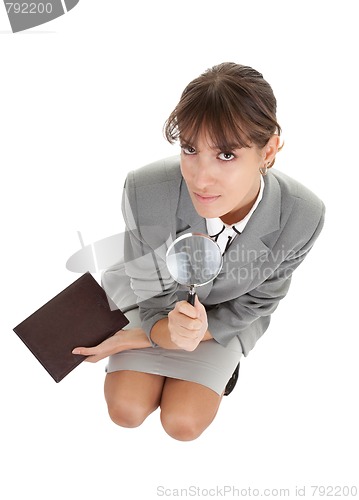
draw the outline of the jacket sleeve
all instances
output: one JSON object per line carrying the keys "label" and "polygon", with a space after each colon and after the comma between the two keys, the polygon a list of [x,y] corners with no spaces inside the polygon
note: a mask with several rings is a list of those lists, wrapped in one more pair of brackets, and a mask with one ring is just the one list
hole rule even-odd
{"label": "jacket sleeve", "polygon": [[289,289],[293,272],[303,261],[313,246],[323,227],[325,210],[323,205],[322,213],[315,231],[305,244],[288,258],[282,261],[272,274],[258,286],[245,294],[227,302],[219,304],[208,311],[209,330],[216,341],[223,345],[227,344],[236,334],[241,342],[245,356],[252,349],[258,339],[268,327],[270,320],[270,316],[276,309],[279,303],[286,295]]}
{"label": "jacket sleeve", "polygon": [[[141,224],[138,219],[136,196],[136,189],[132,187],[132,183],[129,179],[125,186],[122,203],[122,210],[126,226],[124,241],[124,257],[126,273],[129,277],[132,290],[136,296],[142,327],[150,340],[153,347],[157,345],[151,340],[150,335],[153,325],[161,319],[166,317],[173,308],[178,300],[177,293],[178,286],[169,274],[166,263],[166,251],[171,241],[171,232],[166,225]],[[154,217],[150,217],[151,222]]]}

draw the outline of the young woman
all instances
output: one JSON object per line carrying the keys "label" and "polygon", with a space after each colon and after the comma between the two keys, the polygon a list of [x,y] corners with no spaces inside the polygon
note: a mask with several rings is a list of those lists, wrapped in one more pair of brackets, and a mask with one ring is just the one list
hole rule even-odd
{"label": "young woman", "polygon": [[[109,356],[105,385],[105,396],[110,416],[114,422],[123,427],[137,427],[159,406],[162,425],[168,434],[177,440],[192,440],[198,437],[214,419],[223,395],[230,393],[237,379],[240,356],[247,355],[268,327],[271,315],[288,291],[292,274],[312,247],[322,228],[324,217],[324,205],[312,192],[291,178],[278,171],[270,170],[280,147],[280,128],[276,118],[276,101],[271,88],[260,73],[249,67],[232,63],[223,63],[208,70],[189,84],[165,125],[165,137],[172,143],[179,139],[181,156],[163,160],[131,172],[127,177],[123,199],[123,213],[126,224],[125,267],[137,300],[136,306],[126,313],[130,321],[129,326],[98,346],[91,348],[77,348],[72,352],[89,356],[88,361],[94,362]],[[215,239],[223,252],[223,268],[213,282],[199,289],[194,307],[185,300],[185,291],[169,276],[164,257],[169,244],[180,235],[192,232],[204,233]],[[121,288],[120,278],[116,285],[116,269],[104,274],[104,281]]]}

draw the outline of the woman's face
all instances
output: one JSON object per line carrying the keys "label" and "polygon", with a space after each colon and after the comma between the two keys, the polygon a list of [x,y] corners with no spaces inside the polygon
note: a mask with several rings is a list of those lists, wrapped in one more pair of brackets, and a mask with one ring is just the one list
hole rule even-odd
{"label": "woman's face", "polygon": [[226,224],[233,224],[244,218],[252,207],[259,192],[260,184],[260,168],[273,160],[278,148],[279,136],[273,136],[262,150],[253,145],[249,148],[242,148],[229,151],[220,151],[209,142],[203,134],[199,138],[195,147],[190,144],[186,144],[184,139],[181,140],[181,171],[187,185],[194,206],[199,215],[205,218],[211,218],[220,217]]}

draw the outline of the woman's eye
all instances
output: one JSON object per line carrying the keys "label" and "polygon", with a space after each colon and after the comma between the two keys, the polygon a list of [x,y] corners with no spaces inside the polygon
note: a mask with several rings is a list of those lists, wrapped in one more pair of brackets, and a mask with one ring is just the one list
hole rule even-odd
{"label": "woman's eye", "polygon": [[233,153],[227,152],[223,152],[218,155],[218,158],[223,161],[229,161],[235,158],[235,155]]}
{"label": "woman's eye", "polygon": [[196,152],[195,148],[194,148],[190,146],[181,146],[181,148],[184,153],[184,154],[191,155],[195,154]]}

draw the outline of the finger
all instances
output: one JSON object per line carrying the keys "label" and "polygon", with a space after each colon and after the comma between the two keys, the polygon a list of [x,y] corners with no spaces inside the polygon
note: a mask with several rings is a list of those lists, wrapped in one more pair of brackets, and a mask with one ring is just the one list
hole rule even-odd
{"label": "finger", "polygon": [[194,307],[198,313],[199,314],[205,309],[204,305],[200,302],[197,295],[196,296]]}
{"label": "finger", "polygon": [[94,348],[89,348],[79,347],[81,348],[76,348],[71,352],[74,354],[86,356],[85,360],[84,361],[88,362],[95,363],[104,357]]}
{"label": "finger", "polygon": [[181,327],[177,327],[176,330],[172,331],[171,334],[171,338],[172,340],[178,338],[189,340],[195,340],[201,338],[201,330],[189,330],[185,328]]}
{"label": "finger", "polygon": [[78,348],[73,349],[72,352],[74,354],[88,356],[97,354],[96,348],[76,347]]}
{"label": "finger", "polygon": [[177,311],[184,315],[189,317],[195,319],[198,317],[198,313],[195,307],[190,304],[186,301],[181,301],[177,303],[176,307]]}
{"label": "finger", "polygon": [[201,338],[199,334],[189,334],[185,332],[178,332],[177,335],[171,340],[177,340],[178,342],[191,343],[198,341]]}
{"label": "finger", "polygon": [[202,321],[200,319],[196,318],[191,318],[181,314],[179,315],[169,315],[169,320],[171,325],[175,328],[180,328],[187,331],[191,332],[195,332],[201,329],[203,325]]}

